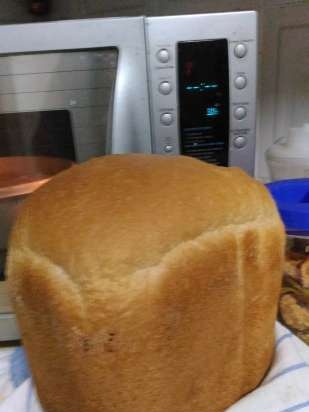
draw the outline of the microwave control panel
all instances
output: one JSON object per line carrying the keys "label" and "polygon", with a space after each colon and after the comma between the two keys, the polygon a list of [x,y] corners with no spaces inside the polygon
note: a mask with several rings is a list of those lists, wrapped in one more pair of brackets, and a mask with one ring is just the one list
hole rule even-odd
{"label": "microwave control panel", "polygon": [[[148,68],[153,152],[164,154],[181,154],[191,156],[220,166],[239,166],[250,174],[254,175],[255,145],[256,98],[257,30],[257,13],[249,12],[218,13],[199,15],[154,17],[146,19],[146,27],[148,58]],[[169,27],[168,31],[162,27]]]}
{"label": "microwave control panel", "polygon": [[188,42],[181,42],[177,44],[178,67],[178,84],[179,142],[180,152],[185,155],[194,156],[209,162],[224,166],[228,166],[229,132],[229,89],[228,66],[228,45],[226,39],[215,40]]}

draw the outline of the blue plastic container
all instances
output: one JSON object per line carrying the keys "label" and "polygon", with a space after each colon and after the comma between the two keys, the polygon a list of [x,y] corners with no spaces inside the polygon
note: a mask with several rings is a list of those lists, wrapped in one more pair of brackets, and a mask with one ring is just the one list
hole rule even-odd
{"label": "blue plastic container", "polygon": [[285,226],[287,235],[286,250],[286,254],[281,295],[279,305],[279,319],[288,327],[300,338],[309,345],[309,236],[309,178],[295,179],[276,181],[266,185],[273,197],[276,203]]}
{"label": "blue plastic container", "polygon": [[273,197],[276,203],[282,219],[285,225],[287,233],[293,233],[298,232],[303,235],[307,234],[309,237],[309,178],[301,178],[299,179],[295,179],[276,181],[266,185]]}

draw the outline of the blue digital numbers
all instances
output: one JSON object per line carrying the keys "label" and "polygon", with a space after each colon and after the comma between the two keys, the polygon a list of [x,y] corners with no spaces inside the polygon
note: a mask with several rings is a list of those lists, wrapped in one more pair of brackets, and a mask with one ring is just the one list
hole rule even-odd
{"label": "blue digital numbers", "polygon": [[193,92],[203,92],[211,90],[216,89],[219,87],[218,84],[214,83],[210,83],[200,82],[201,83],[194,84],[190,84],[185,87],[186,91]]}
{"label": "blue digital numbers", "polygon": [[209,107],[207,107],[206,110],[206,116],[209,117],[215,117],[219,115],[220,113],[219,109],[217,107],[213,106]]}

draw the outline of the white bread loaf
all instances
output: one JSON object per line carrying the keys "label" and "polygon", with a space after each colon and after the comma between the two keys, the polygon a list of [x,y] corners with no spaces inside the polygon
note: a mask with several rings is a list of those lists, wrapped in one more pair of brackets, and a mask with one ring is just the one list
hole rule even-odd
{"label": "white bread loaf", "polygon": [[280,288],[284,246],[284,230],[273,202],[265,187],[238,169],[213,166],[188,157],[145,155],[114,155],[95,159],[60,173],[26,200],[11,235],[7,267],[10,289],[38,393],[45,412],[221,412],[259,384],[270,365],[274,347],[274,327]]}

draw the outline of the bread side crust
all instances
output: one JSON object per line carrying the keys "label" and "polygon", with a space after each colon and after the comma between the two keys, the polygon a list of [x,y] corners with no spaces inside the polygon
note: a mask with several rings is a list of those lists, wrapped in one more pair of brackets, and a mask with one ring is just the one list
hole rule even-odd
{"label": "bread side crust", "polygon": [[[279,219],[258,219],[254,222],[229,226],[204,233],[195,238],[179,244],[163,256],[158,264],[134,272],[125,277],[97,279],[89,278],[89,283],[81,285],[71,276],[45,256],[41,256],[27,248],[12,250],[8,265],[10,286],[40,398],[47,412],[97,412],[100,408],[111,412],[116,404],[117,412],[137,411],[204,412],[206,404],[208,412],[218,412],[223,410],[257,385],[269,366],[273,352],[274,326],[281,280],[281,263],[283,259],[284,233]],[[50,377],[45,376],[48,368]]]}

